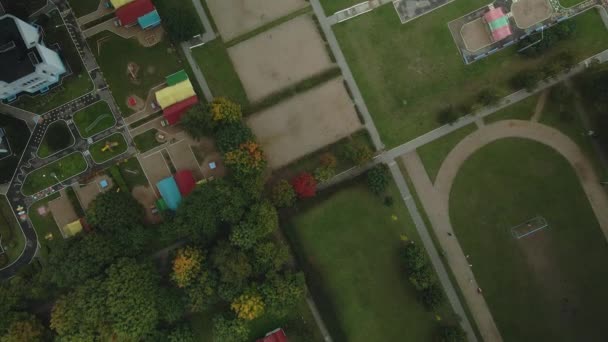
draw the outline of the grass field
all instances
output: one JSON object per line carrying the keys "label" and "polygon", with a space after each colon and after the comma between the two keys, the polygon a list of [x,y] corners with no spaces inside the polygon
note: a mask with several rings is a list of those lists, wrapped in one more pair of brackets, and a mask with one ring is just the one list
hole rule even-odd
{"label": "grass field", "polygon": [[[405,335],[410,341],[431,341],[438,324],[433,313],[425,311],[418,301],[414,288],[408,283],[399,253],[402,243],[399,238],[406,233],[411,240],[418,241],[413,224],[396,187],[391,183],[388,194],[395,199],[393,207],[383,206],[382,199],[374,195],[362,184],[356,184],[342,189],[316,202],[314,206],[301,210],[288,227],[288,234],[305,267],[308,283],[325,320],[335,341],[402,341]],[[442,316],[444,321],[449,321],[452,314],[448,308],[444,308],[437,313]],[[393,221],[392,215],[398,219]]]}
{"label": "grass field", "polygon": [[560,5],[567,8],[574,6],[584,1],[585,0],[559,0]]}
{"label": "grass field", "polygon": [[[504,139],[482,148],[465,163],[456,178],[450,201],[450,214],[455,231],[465,253],[469,254],[473,269],[500,331],[505,341],[599,341],[604,339],[608,331],[603,319],[605,308],[608,304],[608,293],[604,288],[608,278],[608,246],[572,167],[555,151],[538,143],[519,139]],[[550,227],[520,240],[512,237],[510,228],[537,215],[543,215]]]}
{"label": "grass field", "polygon": [[237,102],[243,106],[247,106],[249,102],[240,79],[234,68],[223,41],[218,38],[200,47],[192,50],[192,54],[204,75],[214,96],[223,96]]}
{"label": "grass field", "polygon": [[[96,142],[89,146],[89,150],[93,159],[96,163],[100,164],[116,157],[123,153],[127,150],[128,146],[126,141],[124,137],[121,133],[116,133]],[[106,151],[102,151],[106,144],[107,143],[116,143],[117,145],[112,147]]]}
{"label": "grass field", "polygon": [[93,12],[96,11],[100,3],[100,0],[70,0],[69,3],[76,17],[80,17]]}
{"label": "grass field", "polygon": [[520,71],[538,67],[557,54],[566,51],[570,52],[579,60],[588,57],[608,48],[608,37],[597,11],[588,11],[573,19],[578,29],[571,39],[557,43],[552,50],[538,58],[525,58],[518,56],[514,46],[468,66],[464,64],[447,27],[448,22],[488,3],[484,0],[474,0],[465,2],[456,1],[405,25],[401,25],[392,5],[387,4],[371,12],[335,26],[334,30],[385,144],[390,147],[406,142],[437,127],[437,113],[449,104],[460,105],[475,98],[480,90],[489,85],[499,88],[506,88],[511,77]]}
{"label": "grass field", "polygon": [[[170,44],[167,36],[155,46],[146,48],[140,45],[136,39],[124,39],[112,33],[104,32],[89,38],[88,43],[96,57],[112,91],[118,105],[123,115],[128,116],[135,112],[128,107],[127,100],[129,96],[136,95],[145,100],[150,89],[164,82],[165,77],[184,68],[178,58],[178,54]],[[132,81],[127,71],[128,63],[136,63],[139,67],[136,81]]]}
{"label": "grass field", "polygon": [[477,126],[473,123],[459,129],[443,137],[421,147],[417,149],[417,151],[420,157],[431,180],[434,181],[444,160],[452,149],[463,139],[477,129]]}
{"label": "grass field", "polygon": [[121,174],[125,181],[127,185],[131,190],[135,187],[140,185],[144,186],[149,185],[148,179],[147,179],[137,158],[133,157],[123,162],[118,165]]}
{"label": "grass field", "polygon": [[30,195],[47,188],[55,184],[59,181],[63,181],[86,170],[87,164],[82,154],[78,152],[75,152],[63,158],[48,164],[41,168],[35,170],[27,175],[24,181],[22,189],[23,194]]}
{"label": "grass field", "polygon": [[59,197],[59,193],[58,192],[46,198],[32,204],[28,211],[28,215],[35,229],[38,236],[38,241],[42,247],[39,249],[40,256],[44,261],[50,250],[50,246],[49,241],[56,239],[61,239],[63,238],[51,212],[47,208],[46,215],[40,215],[38,212],[38,207],[45,206],[51,201]]}
{"label": "grass field", "polygon": [[364,2],[360,0],[322,0],[320,1],[326,15],[327,16],[331,16],[336,12],[347,8],[359,3]]}
{"label": "grass field", "polygon": [[539,95],[535,95],[529,97],[526,99],[511,105],[486,117],[483,119],[486,124],[504,120],[530,120],[534,113],[536,105],[539,99]]}
{"label": "grass field", "polygon": [[146,152],[152,149],[161,145],[163,145],[156,140],[156,135],[159,131],[156,129],[151,129],[134,137],[133,139],[136,146],[138,150],[142,153]]}
{"label": "grass field", "polygon": [[[40,158],[45,158],[50,156],[74,144],[74,138],[65,121],[61,120],[55,122],[48,126],[44,137],[38,149],[37,153]],[[52,148],[49,143],[50,136],[58,134],[64,135],[70,139],[66,139],[66,144],[59,148]]]}
{"label": "grass field", "polygon": [[4,130],[5,134],[5,139],[8,140],[12,154],[11,156],[7,156],[0,160],[0,185],[8,182],[12,179],[13,175],[22,155],[22,153],[28,142],[30,135],[29,130],[24,121],[16,119],[7,115],[0,114],[0,125]]}
{"label": "grass field", "polygon": [[[12,209],[9,204],[6,196],[2,195],[0,198],[0,235],[2,246],[6,254],[5,265],[17,259],[23,250],[25,245],[25,239],[23,234],[16,219]],[[0,260],[0,267],[4,266]]]}
{"label": "grass field", "polygon": [[74,114],[73,119],[80,133],[83,138],[88,138],[113,126],[116,121],[108,105],[105,101],[101,101],[83,109]]}

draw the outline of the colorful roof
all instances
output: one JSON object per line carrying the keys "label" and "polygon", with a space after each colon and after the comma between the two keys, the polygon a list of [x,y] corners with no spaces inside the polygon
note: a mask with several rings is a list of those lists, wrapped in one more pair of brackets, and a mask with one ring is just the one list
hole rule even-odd
{"label": "colorful roof", "polygon": [[63,229],[63,233],[68,237],[74,236],[82,231],[83,227],[82,223],[79,219],[64,226]]}
{"label": "colorful roof", "polygon": [[180,70],[180,71],[166,77],[166,83],[170,86],[172,86],[184,81],[188,80],[189,78],[187,74],[184,70]]}
{"label": "colorful roof", "polygon": [[196,182],[194,178],[193,174],[191,170],[182,170],[177,172],[174,176],[176,182],[180,192],[183,196],[187,196],[194,190],[196,186]]}
{"label": "colorful roof", "polygon": [[163,110],[163,115],[169,125],[173,125],[179,122],[184,113],[188,111],[188,110],[199,102],[197,96],[193,96],[185,100],[172,105]]}
{"label": "colorful roof", "polygon": [[182,197],[179,190],[174,178],[172,177],[168,177],[156,183],[157,189],[158,189],[168,208],[174,211],[178,209],[180,202],[181,204]]}
{"label": "colorful roof", "polygon": [[112,5],[115,9],[118,9],[134,1],[135,0],[110,0],[110,1]]}
{"label": "colorful roof", "polygon": [[177,103],[187,99],[196,95],[196,94],[190,81],[186,80],[177,84],[160,90],[155,93],[157,102],[162,109],[165,109],[170,106]]}
{"label": "colorful roof", "polygon": [[282,329],[278,329],[274,331],[269,333],[262,339],[259,339],[255,342],[288,342],[287,337],[283,330]]}
{"label": "colorful roof", "polygon": [[494,41],[499,41],[511,35],[512,33],[510,26],[508,17],[505,14],[501,7],[497,8],[494,8],[485,13],[484,16],[485,21],[488,23]]}
{"label": "colorful roof", "polygon": [[161,19],[157,11],[158,10],[152,10],[154,11],[148,13],[143,16],[142,16],[137,19],[138,23],[142,29],[147,29],[152,28],[157,26],[161,24]]}
{"label": "colorful roof", "polygon": [[122,26],[130,26],[138,22],[138,18],[139,18],[155,10],[155,8],[151,0],[136,0],[116,10],[116,15],[119,20]]}

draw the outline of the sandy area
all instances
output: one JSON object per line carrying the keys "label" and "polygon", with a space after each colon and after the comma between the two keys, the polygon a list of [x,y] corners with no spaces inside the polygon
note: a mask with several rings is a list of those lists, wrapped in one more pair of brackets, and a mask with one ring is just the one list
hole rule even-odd
{"label": "sandy area", "polygon": [[518,2],[514,3],[511,8],[512,14],[517,26],[522,29],[528,28],[550,17],[554,10],[548,0],[519,0]]}
{"label": "sandy area", "polygon": [[193,172],[195,179],[199,180],[202,179],[201,169],[200,171],[199,165],[190,146],[190,144],[187,140],[183,140],[179,142],[171,145],[167,147],[170,156],[174,166],[177,171],[184,170],[189,170]]}
{"label": "sandy area", "polygon": [[56,223],[62,233],[63,233],[63,227],[70,223],[71,223],[79,219],[71,203],[66,194],[65,190],[61,190],[60,193],[62,196],[49,202],[49,209],[52,213]]}
{"label": "sandy area", "polygon": [[337,78],[307,92],[294,97],[262,112],[255,114],[248,119],[248,123],[263,146],[271,167],[278,168],[343,138],[360,129],[361,125],[353,104],[345,89],[341,78]]}
{"label": "sandy area", "polygon": [[112,178],[105,176],[99,176],[89,183],[83,186],[79,187],[73,187],[81,204],[86,211],[90,204],[97,196],[102,190],[99,185],[100,180],[105,180],[109,183],[105,190],[110,189],[113,185]]}
{"label": "sandy area", "polygon": [[324,45],[322,38],[318,32],[312,19],[309,15],[303,15],[230,48],[228,52],[242,81],[248,97],[252,101],[257,101],[271,94],[329,68],[332,64]]}
{"label": "sandy area", "polygon": [[163,179],[172,175],[163,157],[161,152],[157,152],[145,157],[138,158],[143,169],[150,183],[153,187],[155,189],[158,182]]}
{"label": "sandy area", "polygon": [[492,40],[488,31],[487,25],[483,18],[479,18],[462,26],[461,33],[462,38],[467,50],[474,52],[482,48],[491,44]]}
{"label": "sandy area", "polygon": [[157,223],[161,221],[161,217],[157,214],[156,215],[152,213],[152,209],[155,205],[157,198],[155,193],[151,187],[142,186],[138,186],[132,189],[132,196],[144,207],[145,211],[145,218],[146,222],[153,224]]}
{"label": "sandy area", "polygon": [[305,0],[206,0],[214,20],[222,37],[226,41],[248,32],[256,28],[309,5]]}

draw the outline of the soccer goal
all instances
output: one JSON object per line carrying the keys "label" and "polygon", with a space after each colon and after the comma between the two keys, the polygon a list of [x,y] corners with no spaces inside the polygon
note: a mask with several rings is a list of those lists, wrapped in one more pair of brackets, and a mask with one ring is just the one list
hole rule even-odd
{"label": "soccer goal", "polygon": [[515,238],[519,239],[523,238],[548,227],[548,224],[545,218],[541,216],[537,216],[523,223],[518,225],[511,228],[512,233]]}

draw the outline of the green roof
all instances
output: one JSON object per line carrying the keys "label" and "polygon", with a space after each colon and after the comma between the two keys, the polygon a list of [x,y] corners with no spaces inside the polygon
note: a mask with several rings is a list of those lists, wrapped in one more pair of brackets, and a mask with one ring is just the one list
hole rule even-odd
{"label": "green roof", "polygon": [[189,78],[187,74],[184,70],[180,70],[180,71],[166,77],[166,83],[170,86],[172,86],[181,82],[188,80]]}
{"label": "green roof", "polygon": [[497,19],[489,23],[489,25],[492,31],[494,31],[501,28],[505,26],[508,26],[509,24],[508,18],[505,16],[502,17]]}

